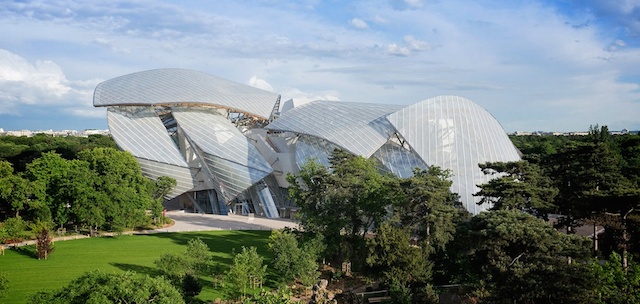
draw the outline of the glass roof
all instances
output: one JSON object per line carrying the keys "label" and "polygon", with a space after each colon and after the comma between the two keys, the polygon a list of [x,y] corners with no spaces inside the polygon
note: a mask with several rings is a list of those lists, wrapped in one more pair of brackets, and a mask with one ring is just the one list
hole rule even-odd
{"label": "glass roof", "polygon": [[216,181],[220,185],[222,194],[227,202],[272,172],[273,170],[261,154],[233,124],[214,110],[199,108],[175,107],[172,110],[173,117],[177,120],[179,128],[181,128],[192,144],[202,151],[204,160]]}
{"label": "glass roof", "polygon": [[394,131],[384,116],[403,107],[398,105],[389,105],[331,101],[314,101],[287,111],[265,128],[276,131],[285,131],[314,136],[327,140],[354,154],[369,157],[384,144]]}
{"label": "glass roof", "polygon": [[110,107],[107,112],[108,124],[112,136],[120,148],[133,154],[140,163],[143,173],[154,180],[161,176],[168,176],[176,179],[177,185],[168,196],[172,198],[184,192],[188,191],[194,187],[193,179],[189,167],[176,146],[169,136],[163,124],[152,108],[146,107],[130,107],[122,108]]}
{"label": "glass roof", "polygon": [[520,160],[519,154],[501,126],[491,114],[481,107],[469,100],[458,96],[438,96],[409,106],[389,115],[388,119],[391,123],[427,164],[436,165],[452,171],[453,175],[453,182],[452,191],[459,193],[461,199],[467,210],[475,214],[487,209],[490,205],[477,206],[476,202],[480,200],[472,195],[480,189],[476,185],[486,183],[491,177],[485,176],[478,166],[479,163],[502,161],[515,161]]}
{"label": "glass roof", "polygon": [[130,152],[135,156],[155,161],[184,167],[188,166],[182,155],[173,141],[168,134],[164,125],[153,109],[149,107],[109,107],[107,114],[108,125],[111,133],[118,146],[125,150]]}
{"label": "glass roof", "polygon": [[96,107],[105,106],[128,105],[162,105],[185,104],[199,104],[226,108],[245,113],[265,119],[269,118],[280,95],[193,70],[171,68],[151,70],[134,73],[114,78],[101,83],[95,89],[93,102]]}

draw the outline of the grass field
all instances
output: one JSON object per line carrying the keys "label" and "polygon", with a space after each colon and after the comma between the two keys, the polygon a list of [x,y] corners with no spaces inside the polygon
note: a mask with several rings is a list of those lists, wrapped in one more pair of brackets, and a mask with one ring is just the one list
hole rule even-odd
{"label": "grass field", "polygon": [[[24,298],[35,291],[56,289],[64,286],[87,271],[98,269],[109,273],[129,271],[155,276],[159,274],[153,263],[161,254],[169,252],[180,253],[185,251],[188,240],[199,237],[210,247],[213,257],[213,263],[221,263],[226,269],[231,263],[233,249],[238,253],[242,246],[256,246],[259,254],[265,257],[266,264],[270,256],[266,248],[269,231],[208,231],[210,232],[164,233],[145,235],[125,235],[118,237],[107,237],[55,242],[55,250],[47,260],[38,260],[31,255],[28,247],[21,250],[6,250],[4,256],[0,255],[0,271],[6,274],[9,280],[8,295],[0,299],[0,303],[26,303]],[[214,289],[212,275],[203,277],[203,289],[198,298],[204,301],[212,301],[218,298],[226,298],[229,291],[222,289]]]}

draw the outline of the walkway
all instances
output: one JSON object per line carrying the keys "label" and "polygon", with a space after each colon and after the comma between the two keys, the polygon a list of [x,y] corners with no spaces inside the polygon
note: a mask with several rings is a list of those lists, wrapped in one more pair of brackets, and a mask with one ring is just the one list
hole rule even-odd
{"label": "walkway", "polygon": [[287,227],[296,228],[298,225],[290,220],[284,219],[277,219],[257,218],[245,216],[233,215],[224,216],[220,215],[206,214],[186,213],[182,211],[170,211],[165,214],[176,222],[172,227],[157,229],[157,232],[176,232],[193,231],[216,230],[266,230],[281,229]]}
{"label": "walkway", "polygon": [[[245,216],[233,215],[226,216],[220,215],[206,214],[186,213],[183,211],[170,211],[165,214],[170,218],[175,221],[174,225],[170,227],[151,230],[135,231],[124,232],[124,234],[146,234],[176,232],[203,231],[218,230],[268,230],[281,229],[286,227],[295,228],[299,226],[290,220],[284,219],[277,219],[257,218]],[[75,236],[53,237],[54,242],[87,238],[90,236],[84,235],[73,235]],[[36,240],[29,240],[19,243],[4,245],[5,248],[12,247],[18,247],[35,244]],[[102,233],[101,236],[106,236],[113,235],[113,233]]]}

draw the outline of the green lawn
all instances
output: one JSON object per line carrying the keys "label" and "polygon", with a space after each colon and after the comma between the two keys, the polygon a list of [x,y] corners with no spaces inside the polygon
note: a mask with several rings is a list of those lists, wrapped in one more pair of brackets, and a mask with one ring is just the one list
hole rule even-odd
{"label": "green lawn", "polygon": [[[31,255],[28,247],[21,250],[6,250],[4,256],[0,255],[0,271],[6,274],[9,280],[8,295],[0,300],[1,303],[25,303],[25,297],[36,291],[60,288],[87,271],[97,269],[107,272],[133,271],[154,276],[159,274],[153,263],[163,253],[172,252],[177,253],[185,251],[188,240],[200,237],[211,249],[214,263],[220,263],[226,268],[231,264],[232,250],[239,252],[242,246],[256,246],[260,254],[269,260],[270,256],[266,249],[267,241],[270,231],[210,231],[208,232],[173,233],[163,233],[147,235],[125,235],[115,238],[107,237],[55,242],[55,250],[47,260],[38,260]],[[205,301],[212,301],[218,298],[227,298],[228,290],[214,289],[211,275],[203,278],[203,289],[198,298]]]}

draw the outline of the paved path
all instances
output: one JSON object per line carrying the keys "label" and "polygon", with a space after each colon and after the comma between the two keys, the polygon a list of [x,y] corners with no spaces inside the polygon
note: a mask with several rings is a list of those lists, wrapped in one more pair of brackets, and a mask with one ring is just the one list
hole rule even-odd
{"label": "paved path", "polygon": [[[299,226],[290,220],[284,219],[277,219],[257,218],[245,216],[233,215],[226,216],[220,215],[206,214],[186,213],[182,211],[170,211],[165,214],[176,222],[170,227],[151,230],[135,231],[128,231],[123,234],[145,234],[175,232],[201,231],[218,230],[266,230],[281,229],[287,227],[295,228]],[[86,238],[90,236],[84,235],[73,235],[75,236],[54,237],[54,241],[62,241]],[[12,247],[18,247],[35,244],[36,240],[29,240],[19,243],[4,245],[5,248]],[[113,235],[113,233],[103,233],[100,235],[105,236]]]}
{"label": "paved path", "polygon": [[257,218],[245,216],[233,215],[224,216],[220,215],[206,214],[186,213],[182,211],[169,211],[166,215],[175,221],[174,225],[170,227],[157,229],[158,232],[172,232],[193,231],[216,230],[267,230],[280,229],[285,227],[289,227],[293,228],[299,226],[290,220],[282,219],[277,219]]}

